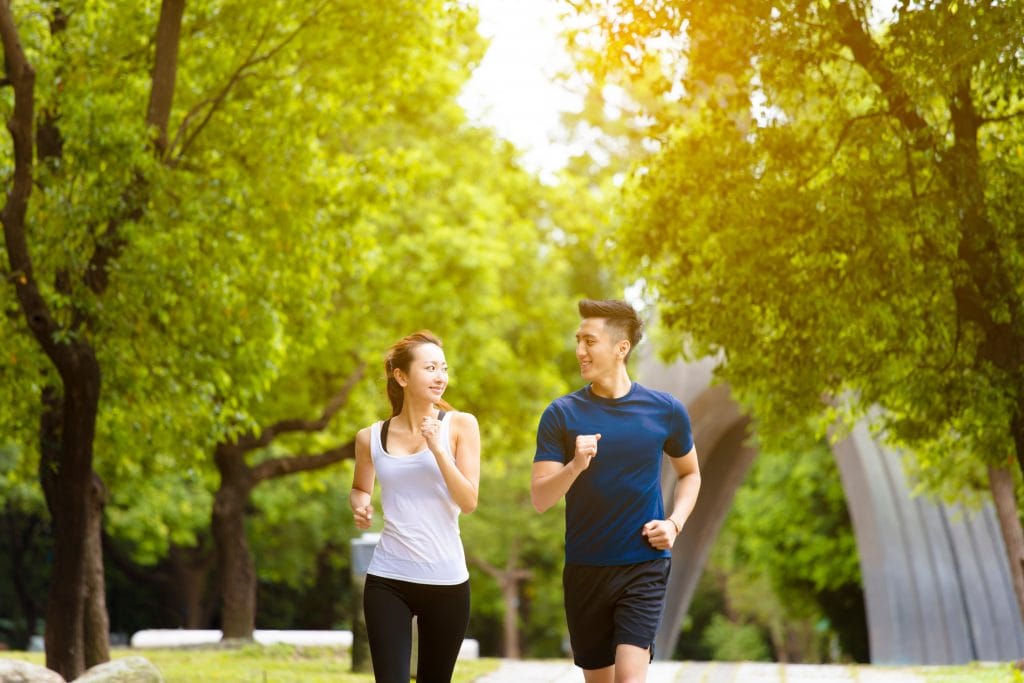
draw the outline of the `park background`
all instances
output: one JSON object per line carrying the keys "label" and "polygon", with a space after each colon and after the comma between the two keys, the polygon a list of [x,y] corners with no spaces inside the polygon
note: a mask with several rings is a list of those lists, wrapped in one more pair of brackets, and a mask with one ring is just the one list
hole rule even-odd
{"label": "park background", "polygon": [[566,648],[560,586],[562,519],[532,511],[528,486],[535,423],[548,400],[579,385],[572,340],[579,297],[629,297],[651,323],[647,343],[665,360],[709,358],[752,418],[760,455],[736,498],[683,626],[674,658],[868,662],[860,570],[845,500],[827,441],[864,418],[899,451],[919,495],[997,507],[1009,558],[1021,604],[1020,464],[1024,459],[1024,253],[1020,183],[1024,167],[1024,12],[1018,2],[559,2],[568,61],[558,81],[580,104],[562,117],[564,164],[545,167],[467,112],[466,87],[488,49],[473,2],[325,0],[300,2],[26,2],[0,8],[7,72],[1,105],[10,130],[2,149],[4,254],[0,309],[0,496],[2,500],[0,635],[19,650],[46,631],[48,665],[67,675],[108,656],[109,637],[151,627],[222,628],[228,637],[250,638],[254,628],[349,628],[352,620],[348,494],[354,431],[386,414],[381,357],[388,344],[412,330],[427,327],[442,336],[453,374],[447,400],[479,418],[484,442],[480,508],[461,522],[475,592],[470,634],[490,656],[562,657]]}

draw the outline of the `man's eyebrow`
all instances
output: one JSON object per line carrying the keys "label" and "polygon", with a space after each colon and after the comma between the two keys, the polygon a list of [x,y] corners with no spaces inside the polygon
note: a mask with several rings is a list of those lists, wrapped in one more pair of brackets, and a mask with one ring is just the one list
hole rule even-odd
{"label": "man's eyebrow", "polygon": [[596,335],[592,333],[578,333],[575,335],[576,339],[587,338],[592,338],[596,339]]}

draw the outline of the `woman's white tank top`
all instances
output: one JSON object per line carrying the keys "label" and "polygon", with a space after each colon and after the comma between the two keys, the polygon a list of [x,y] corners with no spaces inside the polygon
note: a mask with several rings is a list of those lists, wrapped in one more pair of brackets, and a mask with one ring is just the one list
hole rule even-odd
{"label": "woman's white tank top", "polygon": [[[368,567],[368,573],[382,577],[418,583],[440,585],[455,585],[469,579],[458,523],[460,510],[449,493],[434,455],[428,448],[412,455],[392,456],[385,451],[381,442],[382,421],[371,426],[371,454],[376,474],[380,481],[384,526]],[[446,413],[442,419],[438,440],[450,450],[450,428],[452,413]]]}

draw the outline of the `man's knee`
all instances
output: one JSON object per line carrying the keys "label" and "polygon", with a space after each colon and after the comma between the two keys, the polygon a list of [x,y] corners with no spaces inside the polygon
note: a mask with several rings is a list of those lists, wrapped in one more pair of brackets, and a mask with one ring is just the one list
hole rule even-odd
{"label": "man's knee", "polygon": [[619,644],[616,649],[616,657],[614,683],[645,683],[651,655],[650,649],[627,644]]}
{"label": "man's knee", "polygon": [[598,669],[583,669],[585,683],[614,683],[615,678],[615,666],[611,666]]}

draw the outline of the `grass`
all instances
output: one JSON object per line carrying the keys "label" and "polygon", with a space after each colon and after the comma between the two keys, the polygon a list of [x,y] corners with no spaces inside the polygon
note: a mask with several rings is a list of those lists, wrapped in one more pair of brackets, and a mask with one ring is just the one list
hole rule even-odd
{"label": "grass", "polygon": [[[111,649],[111,659],[118,659],[131,656],[143,656],[159,669],[168,683],[374,683],[372,674],[351,673],[351,659],[347,649],[300,647],[285,645],[250,645],[237,648],[158,649],[116,648]],[[469,683],[499,666],[499,660],[483,658],[476,660],[461,660],[457,662],[453,683]],[[0,653],[0,657],[18,659],[43,666],[45,658],[43,653],[10,651]]]}
{"label": "grass", "polygon": [[977,662],[968,665],[944,667],[931,667],[923,668],[920,672],[928,683],[1024,683],[1024,675],[1011,664],[1005,663],[983,663]]}
{"label": "grass", "polygon": [[[114,648],[111,652],[112,660],[132,656],[143,656],[159,668],[168,683],[373,683],[373,674],[352,674],[350,656],[347,649],[275,645],[269,646],[250,645],[236,648],[154,649]],[[1008,663],[975,663],[961,666],[896,667],[901,671],[916,673],[928,683],[1024,683],[1024,675]],[[471,683],[481,676],[498,668],[500,659],[482,658],[475,660],[461,660],[457,663],[453,683]],[[0,658],[13,658],[44,665],[44,653],[7,651],[0,653]],[[854,670],[861,667],[853,664]]]}

